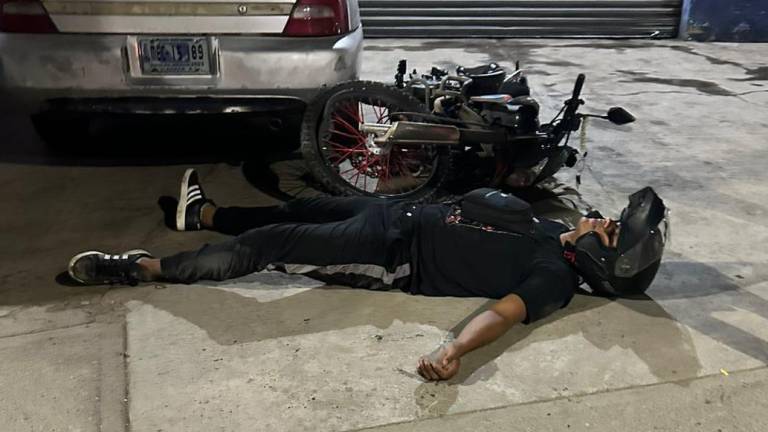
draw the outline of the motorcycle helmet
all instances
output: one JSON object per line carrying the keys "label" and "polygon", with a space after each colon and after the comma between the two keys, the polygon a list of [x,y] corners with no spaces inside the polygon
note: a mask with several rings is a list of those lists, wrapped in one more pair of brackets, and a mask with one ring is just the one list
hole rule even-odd
{"label": "motorcycle helmet", "polygon": [[598,234],[592,231],[579,237],[566,253],[570,255],[578,273],[595,293],[613,296],[636,296],[644,293],[649,287],[659,268],[664,248],[670,237],[668,210],[659,196],[649,186],[630,195],[628,205],[622,212],[618,223],[619,235],[616,247],[610,247],[603,244]]}

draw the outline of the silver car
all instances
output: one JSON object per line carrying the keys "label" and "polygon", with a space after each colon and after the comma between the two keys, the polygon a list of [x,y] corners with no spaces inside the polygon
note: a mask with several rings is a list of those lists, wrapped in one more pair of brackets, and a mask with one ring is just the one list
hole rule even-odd
{"label": "silver car", "polygon": [[129,113],[179,113],[202,112],[225,113],[288,109],[306,103],[323,86],[357,78],[360,65],[363,37],[357,0],[19,0],[0,0],[0,107],[31,114],[43,111]]}

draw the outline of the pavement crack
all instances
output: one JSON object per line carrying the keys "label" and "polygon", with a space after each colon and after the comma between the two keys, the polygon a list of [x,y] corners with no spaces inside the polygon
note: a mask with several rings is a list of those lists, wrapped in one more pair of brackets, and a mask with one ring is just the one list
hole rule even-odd
{"label": "pavement crack", "polygon": [[96,322],[93,320],[88,321],[70,325],[57,327],[53,328],[49,328],[39,329],[27,332],[18,333],[0,336],[0,339],[12,338],[43,333],[69,329],[77,327],[87,326]]}
{"label": "pavement crack", "polygon": [[755,90],[751,91],[748,91],[735,94],[738,96],[741,96],[750,94],[759,93],[764,93],[768,92],[768,90]]}

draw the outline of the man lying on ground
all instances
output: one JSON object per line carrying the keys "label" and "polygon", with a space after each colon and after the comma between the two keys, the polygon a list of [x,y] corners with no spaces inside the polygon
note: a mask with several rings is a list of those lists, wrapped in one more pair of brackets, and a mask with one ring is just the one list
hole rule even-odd
{"label": "man lying on ground", "polygon": [[[454,341],[443,346],[437,356],[420,358],[417,371],[428,380],[449,379],[457,374],[462,356],[497,339],[516,324],[536,321],[567,305],[583,280],[593,291],[613,296],[644,293],[656,274],[666,238],[666,208],[650,187],[633,194],[618,223],[594,213],[581,219],[574,230],[551,220],[533,217],[526,203],[494,190],[481,190],[468,194],[460,204],[422,204],[369,197],[329,197],[296,199],[275,207],[217,207],[204,193],[195,170],[188,169],[183,177],[176,217],[178,231],[209,229],[235,236],[229,240],[158,259],[140,248],[116,255],[91,250],[76,255],[69,263],[69,275],[82,284],[133,284],[158,280],[187,284],[202,280],[225,280],[264,270],[300,273],[330,283],[375,290],[398,289],[414,295],[498,298],[497,302],[469,322]],[[494,225],[467,215],[487,215]]]}

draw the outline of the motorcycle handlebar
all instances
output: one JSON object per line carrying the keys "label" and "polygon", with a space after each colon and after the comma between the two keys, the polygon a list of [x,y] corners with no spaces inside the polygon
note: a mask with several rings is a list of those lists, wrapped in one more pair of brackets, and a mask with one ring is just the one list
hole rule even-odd
{"label": "motorcycle handlebar", "polygon": [[553,130],[554,139],[557,143],[566,134],[578,127],[577,113],[580,103],[581,105],[580,95],[586,78],[584,74],[579,74],[576,80],[573,90],[571,98],[566,101],[562,118],[556,125]]}
{"label": "motorcycle handlebar", "polygon": [[575,102],[579,99],[585,80],[585,76],[583,73],[578,75],[573,91],[571,100]]}
{"label": "motorcycle handlebar", "polygon": [[585,81],[585,74],[579,74],[576,80],[572,94],[572,96],[570,100],[566,102],[567,107],[565,112],[564,117],[567,121],[571,121],[573,116],[575,115],[581,102],[580,99],[581,92]]}
{"label": "motorcycle handlebar", "polygon": [[585,80],[585,74],[579,74],[576,80],[572,94],[572,96],[570,100],[566,102],[567,107],[564,114],[563,119],[567,123],[573,121],[577,111],[582,102],[581,103],[580,97],[581,93]]}

